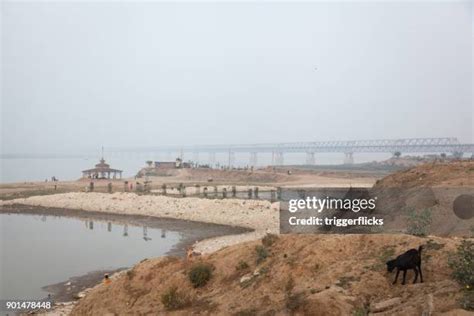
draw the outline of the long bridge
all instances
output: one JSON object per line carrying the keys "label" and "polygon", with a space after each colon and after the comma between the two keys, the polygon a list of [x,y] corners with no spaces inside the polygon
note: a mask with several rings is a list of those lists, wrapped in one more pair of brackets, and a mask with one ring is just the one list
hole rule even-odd
{"label": "long bridge", "polygon": [[474,144],[463,144],[459,142],[457,138],[417,138],[395,139],[359,140],[345,141],[328,141],[281,143],[247,144],[221,145],[172,146],[140,147],[116,147],[108,148],[107,152],[113,156],[117,155],[137,153],[153,155],[159,153],[175,154],[183,158],[185,154],[191,153],[197,158],[201,152],[209,154],[209,161],[214,164],[216,154],[220,154],[224,153],[228,155],[228,165],[233,166],[236,153],[249,153],[249,164],[253,166],[257,164],[257,158],[259,154],[272,154],[272,164],[277,165],[282,165],[284,161],[284,153],[302,153],[306,154],[306,164],[315,164],[315,155],[318,153],[340,153],[344,154],[344,163],[348,164],[353,163],[353,155],[356,153],[389,153],[393,154],[400,153],[451,154],[457,157],[461,157],[467,153],[474,154]]}

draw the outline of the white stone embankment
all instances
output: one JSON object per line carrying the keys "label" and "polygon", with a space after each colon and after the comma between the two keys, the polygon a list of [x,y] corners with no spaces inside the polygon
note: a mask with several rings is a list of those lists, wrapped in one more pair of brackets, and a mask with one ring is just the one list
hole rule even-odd
{"label": "white stone embankment", "polygon": [[102,193],[90,193],[75,192],[69,193],[31,197],[0,202],[0,205],[22,204],[26,205],[101,212],[132,215],[141,215],[179,219],[243,227],[254,229],[256,231],[243,234],[218,237],[202,241],[193,246],[195,250],[202,253],[207,253],[215,251],[223,247],[242,242],[260,238],[268,232],[278,233],[279,229],[278,210],[278,203],[271,203],[267,201],[227,199],[176,198],[164,196],[140,195],[132,193],[116,193],[112,194]]}

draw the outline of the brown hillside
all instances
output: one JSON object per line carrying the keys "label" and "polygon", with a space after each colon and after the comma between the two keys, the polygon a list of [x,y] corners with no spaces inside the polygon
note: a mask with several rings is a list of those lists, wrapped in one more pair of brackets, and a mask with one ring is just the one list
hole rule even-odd
{"label": "brown hillside", "polygon": [[[377,197],[377,213],[385,218],[385,231],[395,231],[404,232],[409,224],[406,216],[411,212],[421,212],[427,209],[430,213],[432,221],[428,230],[430,234],[441,236],[470,236],[474,227],[474,217],[462,219],[455,215],[453,204],[460,195],[467,195],[474,196],[474,161],[459,161],[446,163],[431,163],[418,166],[405,171],[398,172],[379,180],[370,192],[371,196]],[[474,209],[473,204],[470,209]]]}
{"label": "brown hillside", "polygon": [[[459,285],[451,279],[447,261],[450,252],[454,251],[459,239],[437,237],[421,238],[405,235],[281,235],[268,249],[269,255],[260,264],[256,263],[257,255],[254,247],[262,243],[258,241],[232,246],[212,254],[187,261],[175,258],[164,258],[145,260],[128,272],[117,277],[108,285],[99,285],[79,301],[72,315],[125,315],[166,314],[187,315],[191,314],[236,315],[284,315],[289,314],[322,315],[350,315],[376,308],[376,304],[392,298],[399,298],[393,306],[384,307],[386,314],[373,315],[420,315],[424,311],[430,310],[436,315],[459,308],[457,300],[461,295]],[[386,260],[424,243],[423,264],[424,283],[411,284],[414,276],[412,271],[408,272],[406,285],[391,284],[395,274],[387,274],[385,266]],[[209,283],[202,288],[194,289],[188,279],[187,273],[195,262],[203,262],[213,266],[213,275]],[[166,310],[161,301],[162,295],[175,286],[180,294],[188,297],[190,305],[173,311]],[[236,269],[240,262],[248,263],[248,268]]]}
{"label": "brown hillside", "polygon": [[469,161],[439,162],[434,162],[421,165],[402,171],[387,176],[381,180],[377,181],[376,188],[409,188],[417,186],[469,186],[474,187],[474,160]]}

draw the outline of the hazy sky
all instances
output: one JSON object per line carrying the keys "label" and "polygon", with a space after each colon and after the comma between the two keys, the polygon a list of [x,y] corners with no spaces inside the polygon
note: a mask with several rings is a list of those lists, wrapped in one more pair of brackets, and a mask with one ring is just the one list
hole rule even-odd
{"label": "hazy sky", "polygon": [[162,3],[158,2],[128,3],[89,3],[17,2],[3,1],[1,15],[2,43],[2,149],[4,153],[66,151],[77,148],[96,148],[100,146],[178,145],[418,137],[457,137],[464,142],[473,142],[473,13],[470,2],[330,3]]}

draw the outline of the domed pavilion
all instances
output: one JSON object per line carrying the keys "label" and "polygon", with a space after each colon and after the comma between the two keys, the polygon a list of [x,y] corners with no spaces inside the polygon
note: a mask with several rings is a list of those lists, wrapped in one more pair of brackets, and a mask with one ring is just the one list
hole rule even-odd
{"label": "domed pavilion", "polygon": [[95,168],[84,170],[82,171],[83,177],[83,178],[98,179],[117,179],[117,176],[120,180],[122,177],[122,170],[121,170],[110,168],[110,165],[106,163],[104,158],[102,157],[99,163],[95,165]]}

